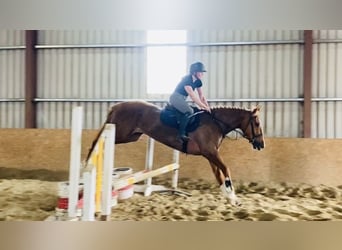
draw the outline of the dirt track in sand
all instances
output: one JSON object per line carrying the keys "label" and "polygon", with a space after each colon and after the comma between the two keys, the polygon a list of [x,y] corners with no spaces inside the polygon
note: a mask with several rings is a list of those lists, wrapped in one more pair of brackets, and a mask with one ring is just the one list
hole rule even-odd
{"label": "dirt track in sand", "polygon": [[[247,182],[235,183],[236,192],[243,205],[239,207],[232,207],[227,200],[223,198],[216,184],[201,180],[180,179],[179,188],[193,195],[189,197],[158,193],[153,193],[149,198],[136,193],[132,198],[121,201],[112,210],[111,220],[116,221],[130,220],[135,221],[237,221],[245,220],[262,221],[276,220],[281,221],[314,221],[319,220],[342,221],[342,187],[314,186],[305,184],[277,183],[259,183]],[[0,179],[0,221],[41,221],[53,214],[58,199],[57,194],[57,182],[35,180],[29,179]],[[161,179],[157,179],[156,184],[169,185],[168,181]]]}

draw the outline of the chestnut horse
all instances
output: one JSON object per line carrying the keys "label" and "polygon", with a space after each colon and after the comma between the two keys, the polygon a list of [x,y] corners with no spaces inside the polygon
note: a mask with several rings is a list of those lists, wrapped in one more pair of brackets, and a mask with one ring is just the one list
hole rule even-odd
{"label": "chestnut horse", "polygon": [[[116,129],[115,144],[137,141],[142,134],[145,134],[160,142],[174,149],[194,155],[201,155],[206,158],[209,162],[213,172],[224,196],[228,198],[232,205],[240,205],[235,193],[231,179],[231,175],[229,170],[224,163],[218,151],[220,145],[226,134],[235,129],[240,129],[244,138],[246,138],[253,146],[253,148],[259,150],[265,147],[262,126],[258,115],[261,108],[257,107],[251,110],[232,107],[212,107],[211,113],[202,111],[198,114],[199,122],[198,128],[188,134],[189,138],[185,145],[179,138],[178,133],[178,129],[168,126],[162,123],[160,117],[162,110],[157,106],[144,101],[129,101],[119,103],[111,107],[104,124],[109,123],[116,125]],[[103,125],[94,141],[88,155],[87,160],[92,150],[96,143],[104,127]]]}

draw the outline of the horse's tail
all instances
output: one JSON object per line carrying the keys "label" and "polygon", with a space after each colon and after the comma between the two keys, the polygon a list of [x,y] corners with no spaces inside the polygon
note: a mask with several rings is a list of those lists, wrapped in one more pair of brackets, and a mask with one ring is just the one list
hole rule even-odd
{"label": "horse's tail", "polygon": [[97,134],[94,140],[93,141],[91,146],[88,152],[85,162],[86,163],[88,162],[93,151],[96,145],[98,140],[99,140],[99,138],[105,127],[105,124],[103,124],[103,125]]}
{"label": "horse's tail", "polygon": [[100,130],[98,132],[94,140],[93,141],[91,146],[88,152],[85,162],[85,164],[88,162],[95,147],[102,133],[105,128],[105,125],[108,123],[110,123],[112,114],[113,113],[113,109],[111,109],[108,114],[105,122],[102,126]]}

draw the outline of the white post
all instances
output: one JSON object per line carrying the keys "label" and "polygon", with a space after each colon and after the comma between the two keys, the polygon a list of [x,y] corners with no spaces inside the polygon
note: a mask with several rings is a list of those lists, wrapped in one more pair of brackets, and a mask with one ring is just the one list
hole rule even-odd
{"label": "white post", "polygon": [[83,202],[82,217],[82,221],[94,221],[95,219],[95,199],[96,179],[96,169],[93,165],[90,170],[84,172],[83,175],[84,184],[83,195]]}
{"label": "white post", "polygon": [[[145,169],[149,171],[151,171],[153,168],[153,164],[154,150],[154,146],[155,142],[153,138],[149,137],[147,147],[146,156]],[[152,178],[148,178],[145,182],[145,183],[148,189],[152,184]]]}
{"label": "white post", "polygon": [[[140,180],[145,180],[145,185],[134,185],[134,192],[143,192],[145,196],[149,196],[152,192],[157,191],[169,191],[167,190],[173,191],[161,185],[152,185],[152,178],[162,173],[158,170],[164,170],[165,166],[157,170],[153,170],[153,162],[154,148],[155,140],[149,137],[147,145],[146,157],[145,166],[145,171],[138,173],[140,177],[135,179],[136,180],[142,178],[142,175],[146,177]],[[166,166],[169,167],[168,168],[172,166],[172,169],[168,169],[169,171],[173,170],[172,181],[172,188],[177,189],[178,182],[179,166],[179,151],[175,150],[173,152],[173,163]]]}
{"label": "white post", "polygon": [[112,186],[112,178],[114,161],[115,139],[115,125],[113,124],[106,124],[105,131],[104,159],[103,163],[104,165],[103,175],[102,198],[101,215],[106,217],[110,215],[111,214]]}
{"label": "white post", "polygon": [[69,174],[69,185],[68,208],[68,215],[71,219],[77,217],[77,206],[79,194],[79,179],[80,175],[81,153],[82,129],[83,113],[82,106],[73,107],[72,114],[71,137],[71,141]]}
{"label": "white post", "polygon": [[[178,185],[178,178],[179,172],[179,168],[178,168],[173,171],[172,180],[172,188],[176,189]],[[178,150],[174,150],[173,153],[173,162],[178,165],[179,165],[179,152]]]}

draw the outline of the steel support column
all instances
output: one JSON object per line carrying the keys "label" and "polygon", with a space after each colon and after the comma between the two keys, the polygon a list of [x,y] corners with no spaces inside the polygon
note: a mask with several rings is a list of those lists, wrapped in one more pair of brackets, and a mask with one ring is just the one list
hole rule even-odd
{"label": "steel support column", "polygon": [[36,128],[36,104],[34,100],[36,98],[37,86],[37,55],[36,51],[35,46],[37,42],[37,30],[29,30],[25,32],[25,46],[26,44],[25,51],[25,128]]}
{"label": "steel support column", "polygon": [[312,30],[305,30],[304,33],[304,79],[303,77],[304,83],[304,98],[303,121],[303,134],[304,138],[310,138],[311,136],[311,109],[312,105],[311,101],[312,97],[312,54],[313,34]]}

